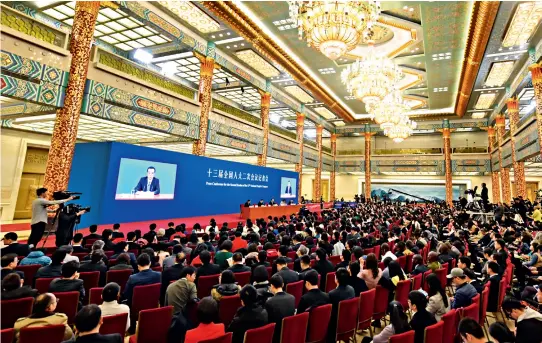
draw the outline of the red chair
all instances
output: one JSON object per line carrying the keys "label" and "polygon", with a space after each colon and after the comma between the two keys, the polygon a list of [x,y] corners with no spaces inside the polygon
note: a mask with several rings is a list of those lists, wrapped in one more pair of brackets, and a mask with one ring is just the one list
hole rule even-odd
{"label": "red chair", "polygon": [[471,299],[471,304],[476,303],[479,307],[480,305],[480,303],[481,299],[480,294],[478,294]]}
{"label": "red chair", "polygon": [[17,266],[15,269],[24,273],[24,285],[33,286],[34,284],[34,278],[37,271],[43,266],[39,264],[33,264],[31,265],[27,265]]}
{"label": "red chair", "polygon": [[109,260],[115,253],[114,251],[104,251],[104,253]]}
{"label": "red chair", "polygon": [[291,283],[290,283],[286,285],[286,292],[294,296],[295,298],[295,307],[297,308],[301,298],[303,294],[304,285],[304,281],[303,280],[295,282]]}
{"label": "red chair", "polygon": [[380,245],[376,245],[374,248],[374,253],[378,261],[380,258],[380,251],[381,249]]}
{"label": "red chair", "polygon": [[355,336],[356,331],[358,314],[359,302],[360,299],[358,297],[347,300],[339,301],[337,319],[336,334],[335,341],[340,341],[349,342],[351,338]]}
{"label": "red chair", "polygon": [[19,343],[34,343],[38,342],[43,343],[58,343],[64,340],[65,325],[61,324],[56,325],[52,325],[33,327],[21,328],[19,336]]}
{"label": "red chair", "polygon": [[489,293],[489,288],[485,287],[483,291],[482,290],[481,301],[480,312],[479,323],[486,332],[485,325],[487,321],[487,309]]}
{"label": "red chair", "polygon": [[266,268],[268,275],[268,280],[269,278],[269,281],[272,276],[272,267],[270,266],[268,267],[266,267]]}
{"label": "red chair", "polygon": [[373,319],[376,320],[384,318],[387,310],[388,302],[389,291],[385,288],[377,284],[373,312]]}
{"label": "red chair", "polygon": [[405,273],[410,273],[412,270],[412,262],[414,254],[410,254],[406,256],[406,266],[404,270]]}
{"label": "red chair", "polygon": [[288,269],[293,270],[294,268],[294,262],[288,262],[287,265]]}
{"label": "red chair", "polygon": [[288,252],[287,253],[287,257],[291,258],[293,260],[297,259],[296,258],[296,252],[294,251],[290,251]]}
{"label": "red chair", "polygon": [[232,332],[229,332],[223,335],[212,339],[204,340],[199,341],[199,343],[231,343],[232,341]]}
{"label": "red chair", "polygon": [[3,329],[12,328],[17,319],[24,317],[28,317],[32,312],[34,298],[30,297],[25,298],[10,300],[3,300],[0,302],[1,316],[1,328]]}
{"label": "red chair", "polygon": [[159,305],[160,291],[161,285],[159,282],[154,284],[146,285],[134,287],[132,300],[131,313],[135,318],[140,311],[144,310],[157,308]]}
{"label": "red chair", "polygon": [[106,283],[114,282],[118,284],[121,289],[122,293],[130,276],[134,273],[130,270],[109,270],[106,274]]}
{"label": "red chair", "polygon": [[415,331],[411,330],[410,331],[400,334],[394,335],[389,338],[389,343],[414,343],[415,333]]}
{"label": "red chair", "polygon": [[138,327],[138,331],[136,335],[130,336],[129,343],[167,343],[169,329],[173,312],[173,306],[167,306],[164,307],[139,311]]}
{"label": "red chair", "polygon": [[407,261],[407,257],[405,256],[401,256],[397,258],[397,261],[403,270],[403,272],[406,268]]}
{"label": "red chair", "polygon": [[412,290],[419,290],[422,286],[423,276],[422,274],[418,274],[416,275],[411,277],[412,283]]}
{"label": "red chair", "polygon": [[156,271],[161,273],[163,270],[162,266],[157,266],[150,269],[154,270],[152,271]]}
{"label": "red chair", "polygon": [[329,272],[331,273],[327,273],[326,276],[325,292],[328,293],[337,287],[335,280],[335,272]]}
{"label": "red chair", "polygon": [[458,325],[459,321],[459,313],[456,309],[452,309],[442,316],[440,320],[444,323],[443,332],[443,336],[442,343],[454,343]]}
{"label": "red chair", "polygon": [[446,270],[446,274],[450,273],[449,272],[449,264],[447,261],[445,264],[444,262],[441,266],[441,268],[445,269]]}
{"label": "red chair", "polygon": [[79,261],[82,262],[85,257],[89,255],[89,253],[85,252],[82,252],[78,253],[72,253],[73,256],[78,257]]}
{"label": "red chair", "polygon": [[198,278],[197,285],[198,298],[202,299],[207,296],[210,296],[213,286],[219,284],[219,274],[215,275],[205,276],[201,276]]}
{"label": "red chair", "polygon": [[95,287],[97,288],[91,288],[89,292],[89,304],[93,304],[100,305],[103,303],[103,300],[101,296],[103,291],[103,288],[99,287]]}
{"label": "red chair", "polygon": [[447,268],[443,268],[445,267],[438,269],[435,272],[435,273],[439,279],[442,287],[444,289],[446,289],[447,283]]}
{"label": "red chair", "polygon": [[373,313],[373,306],[367,304],[374,304],[376,295],[376,289],[372,289],[367,291],[360,293],[359,299],[359,304],[357,330],[364,330],[368,328],[370,332],[371,338],[373,335],[371,324],[371,320]]}
{"label": "red chair", "polygon": [[434,272],[431,271],[433,270],[429,270],[423,273],[423,290],[427,292],[428,292],[429,288],[427,282],[427,276]]}
{"label": "red chair", "polygon": [[99,285],[100,272],[98,271],[93,271],[91,272],[81,272],[79,276],[80,279],[83,280],[84,284],[85,293],[85,297],[83,300],[83,304],[87,304],[88,302],[90,289],[98,287]]}
{"label": "red chair", "polygon": [[243,272],[239,273],[234,273],[235,279],[240,286],[242,287],[247,284],[250,284],[251,272]]}
{"label": "red chair", "polygon": [[233,319],[239,307],[241,307],[241,302],[239,294],[231,296],[223,296],[219,303],[219,314],[220,322],[227,328]]}
{"label": "red chair", "polygon": [[121,335],[123,342],[125,336],[126,330],[126,326],[128,318],[128,313],[123,313],[114,315],[107,316],[103,316],[103,323],[100,328],[100,334],[112,334],[117,333]]}
{"label": "red chair", "polygon": [[371,253],[374,253],[375,249],[374,247],[372,248],[367,248],[363,249],[363,255],[367,255]]}
{"label": "red chair", "polygon": [[395,300],[401,303],[401,304],[405,310],[409,308],[408,303],[408,295],[411,290],[411,280],[407,279],[408,280],[403,280],[399,281],[396,287],[395,296]]}
{"label": "red chair", "polygon": [[378,262],[378,268],[382,270],[386,269],[385,268],[385,266],[384,262]]}
{"label": "red chair", "polygon": [[4,343],[12,343],[15,336],[15,330],[13,329],[5,329],[0,331],[0,341]]}
{"label": "red chair", "polygon": [[280,342],[283,343],[296,343],[305,342],[309,316],[309,312],[304,312],[304,313],[296,315],[283,318],[281,335]]}
{"label": "red chair", "polygon": [[341,262],[341,256],[337,255],[335,256],[331,256],[329,259],[331,263],[335,266],[339,263]]}
{"label": "red chair", "polygon": [[479,320],[479,307],[476,302],[475,304],[474,301],[472,304],[466,307],[462,308],[461,315],[462,318],[471,318],[475,320],[477,323]]}
{"label": "red chair", "polygon": [[88,245],[92,246],[93,243],[97,240],[99,239],[91,239],[89,238],[85,240],[85,246]]}
{"label": "red chair", "polygon": [[424,335],[425,336],[424,341],[424,342],[429,343],[443,343],[443,339],[444,323],[445,322],[441,321],[433,325],[426,327]]}
{"label": "red chair", "polygon": [[328,327],[331,315],[332,308],[332,304],[327,304],[313,308],[310,312],[308,328],[307,343],[325,343],[327,335]]}
{"label": "red chair", "polygon": [[50,283],[56,278],[39,278],[35,280],[35,289],[37,289],[40,295],[41,294],[46,293],[49,291],[49,287]]}
{"label": "red chair", "polygon": [[80,293],[77,291],[71,291],[69,292],[57,292],[53,293],[56,297],[58,299],[57,303],[56,312],[64,313],[68,318],[68,324],[72,325],[74,322],[75,316],[78,310],[79,298]]}
{"label": "red chair", "polygon": [[244,337],[244,343],[272,343],[273,339],[273,336],[276,324],[272,323],[259,328],[251,329],[246,331]]}

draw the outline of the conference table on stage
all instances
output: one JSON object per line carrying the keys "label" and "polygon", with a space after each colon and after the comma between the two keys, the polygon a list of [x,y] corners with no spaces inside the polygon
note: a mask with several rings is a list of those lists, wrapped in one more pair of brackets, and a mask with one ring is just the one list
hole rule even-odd
{"label": "conference table on stage", "polygon": [[298,213],[302,206],[303,205],[296,205],[274,206],[250,207],[245,207],[241,204],[241,215],[243,219],[249,219],[249,218],[254,220],[258,218],[266,218],[269,216],[275,217],[279,217],[285,215],[290,215],[293,213]]}

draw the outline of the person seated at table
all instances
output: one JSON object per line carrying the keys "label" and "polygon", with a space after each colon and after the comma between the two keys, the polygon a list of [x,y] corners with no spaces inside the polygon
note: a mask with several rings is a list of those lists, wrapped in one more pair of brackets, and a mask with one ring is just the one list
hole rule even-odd
{"label": "person seated at table", "polygon": [[276,203],[273,197],[269,202],[269,205],[272,206],[276,205]]}
{"label": "person seated at table", "polygon": [[62,273],[61,277],[56,279],[52,280],[49,286],[49,292],[55,293],[58,292],[66,292],[75,291],[79,292],[79,302],[78,309],[81,309],[83,305],[83,300],[85,296],[85,291],[84,284],[83,280],[79,279],[79,263],[74,261],[70,261],[62,265],[61,272]]}
{"label": "person seated at table", "polygon": [[250,207],[251,206],[250,201],[251,203],[250,199],[246,201],[244,205],[244,207]]}
{"label": "person seated at table", "polygon": [[187,331],[185,336],[184,343],[195,343],[219,337],[225,334],[224,323],[214,323],[218,318],[218,306],[216,301],[213,298],[207,297],[199,301],[197,308],[196,313],[199,324],[196,328]]}
{"label": "person seated at table", "polygon": [[63,313],[56,313],[55,310],[56,309],[58,300],[52,293],[43,293],[45,294],[38,295],[34,302],[31,316],[19,318],[14,325],[16,343],[19,341],[20,330],[23,328],[32,327],[40,327],[52,325],[57,325],[61,324],[64,325],[64,335],[63,340],[70,340],[73,336],[73,332],[71,328],[68,324],[68,317]]}
{"label": "person seated at table", "polygon": [[77,338],[71,342],[76,343],[123,343],[122,336],[118,333],[104,335],[100,334],[100,328],[103,323],[102,311],[98,305],[94,304],[90,304],[83,307],[75,316],[75,327],[77,331]]}
{"label": "person seated at table", "polygon": [[236,282],[234,273],[230,270],[225,270],[220,274],[219,279],[219,285],[214,285],[211,291],[211,295],[218,303],[223,296],[232,296],[238,294],[241,288]]}
{"label": "person seated at table", "polygon": [[1,300],[12,300],[30,297],[34,298],[38,295],[38,291],[26,285],[24,286],[22,285],[23,281],[17,273],[11,273],[5,277],[2,281],[1,286],[2,290],[1,294]]}
{"label": "person seated at table", "polygon": [[258,207],[260,207],[264,206],[264,202],[262,198],[258,203],[258,205],[257,203]]}

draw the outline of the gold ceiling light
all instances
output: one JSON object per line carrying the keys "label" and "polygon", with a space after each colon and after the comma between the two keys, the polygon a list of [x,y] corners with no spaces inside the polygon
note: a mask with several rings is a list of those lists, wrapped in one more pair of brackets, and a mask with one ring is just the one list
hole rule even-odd
{"label": "gold ceiling light", "polygon": [[537,1],[520,3],[518,6],[507,31],[502,44],[503,47],[521,46],[527,43],[538,26],[542,17],[542,2]]}
{"label": "gold ceiling light", "polygon": [[313,109],[324,118],[327,119],[331,119],[335,118],[335,115],[325,107],[319,107]]}
{"label": "gold ceiling light", "polygon": [[175,1],[169,0],[167,1],[159,1],[159,3],[177,16],[202,33],[208,33],[222,30],[219,23],[196,6],[190,1]]}
{"label": "gold ceiling light", "polygon": [[495,99],[497,94],[495,93],[486,93],[480,95],[475,105],[475,109],[488,109],[493,103]]}
{"label": "gold ceiling light", "polygon": [[481,119],[485,117],[486,115],[486,113],[484,112],[475,112],[473,113],[472,113],[471,117],[474,119]]}
{"label": "gold ceiling light", "polygon": [[288,86],[284,87],[285,92],[286,91],[297,99],[303,103],[309,103],[314,101],[314,100],[310,95],[297,85],[292,85],[294,86]]}
{"label": "gold ceiling light", "polygon": [[327,57],[334,60],[352,50],[361,42],[364,37],[370,37],[372,28],[380,15],[380,3],[376,1],[348,1],[344,0],[332,1],[311,1],[293,0],[289,2],[290,17],[298,27],[299,39],[303,39],[303,33],[309,45],[320,51]]}
{"label": "gold ceiling light", "polygon": [[262,75],[266,77],[275,77],[280,75],[280,71],[260,56],[250,49],[242,50],[235,52],[235,55],[242,61],[251,67]]}
{"label": "gold ceiling light", "polygon": [[412,135],[417,126],[416,122],[409,119],[407,116],[403,115],[398,123],[384,130],[384,134],[390,138],[396,143],[400,143]]}
{"label": "gold ceiling light", "polygon": [[343,121],[335,121],[331,122],[337,127],[340,127],[345,126],[345,122]]}
{"label": "gold ceiling light", "polygon": [[391,128],[401,122],[405,116],[405,113],[411,108],[406,103],[398,90],[396,90],[386,96],[383,101],[377,103],[369,109],[374,122],[380,125],[380,128],[384,131]]}
{"label": "gold ceiling light", "polygon": [[514,65],[515,61],[506,61],[504,62],[497,62],[493,63],[490,71],[485,82],[485,86],[492,87],[499,87],[503,85],[509,78],[513,70]]}

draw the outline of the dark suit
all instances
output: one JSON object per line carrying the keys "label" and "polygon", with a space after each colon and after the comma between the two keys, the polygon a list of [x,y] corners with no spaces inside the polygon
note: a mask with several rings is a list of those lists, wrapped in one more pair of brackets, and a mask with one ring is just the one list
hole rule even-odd
{"label": "dark suit", "polygon": [[10,245],[3,247],[5,248],[0,249],[0,253],[2,257],[3,256],[9,254],[15,254],[18,256],[27,256],[30,252],[29,246],[26,244],[15,243],[11,243]]}
{"label": "dark suit", "polygon": [[309,309],[330,303],[329,295],[319,289],[312,289],[303,295],[300,300],[297,313],[302,313]]}
{"label": "dark suit", "polygon": [[304,280],[307,273],[310,271],[314,270],[314,269],[310,267],[306,269],[301,271],[300,273],[299,271],[299,280]]}
{"label": "dark suit", "polygon": [[332,304],[332,312],[329,325],[328,332],[328,342],[335,342],[336,327],[337,321],[339,303],[344,300],[352,299],[356,296],[354,288],[348,285],[344,286],[339,286],[335,289],[329,292],[330,303]]}
{"label": "dark suit", "polygon": [[234,273],[249,272],[251,272],[251,268],[242,264],[235,264],[230,267],[227,269]]}
{"label": "dark suit", "polygon": [[6,276],[13,273],[16,273],[21,277],[19,278],[24,279],[24,273],[20,271],[17,271],[13,269],[6,268],[2,268],[1,271],[1,280],[3,280],[5,276]]}
{"label": "dark suit", "polygon": [[334,271],[334,269],[333,265],[330,261],[326,260],[320,260],[315,263],[314,268],[320,275],[321,276],[320,289],[324,291],[325,291],[325,287],[326,279],[327,274]]}
{"label": "dark suit", "polygon": [[144,285],[148,285],[162,282],[161,281],[161,273],[148,269],[139,272],[139,273],[130,276],[128,280],[123,294],[123,298],[127,300],[130,305],[132,300],[133,291],[134,287]]}
{"label": "dark suit", "polygon": [[73,250],[73,253],[89,253],[90,250],[85,248],[82,246],[72,246]]}
{"label": "dark suit", "polygon": [[47,266],[41,267],[36,273],[34,279],[40,278],[49,278],[60,277],[61,275],[61,269],[62,265],[49,265]]}
{"label": "dark suit", "polygon": [[134,191],[141,191],[148,192],[146,191],[152,192],[156,195],[160,194],[160,190],[159,179],[155,178],[152,179],[149,190],[148,188],[147,190],[148,182],[148,177],[142,177],[134,189]]}
{"label": "dark suit", "polygon": [[94,233],[92,233],[84,237],[82,242],[82,246],[85,246],[87,244],[87,240],[90,239],[96,240],[100,240],[102,239],[101,235]]}
{"label": "dark suit", "polygon": [[124,238],[125,237],[123,233],[121,232],[114,232],[116,231],[112,232],[112,239],[120,238]]}
{"label": "dark suit", "polygon": [[282,325],[282,319],[289,316],[293,316],[295,313],[295,297],[292,295],[285,292],[277,292],[273,297],[269,298],[265,304],[265,308],[268,314],[269,323],[276,323],[275,330],[274,338],[274,342],[279,342]]}
{"label": "dark suit", "polygon": [[421,309],[413,315],[410,324],[411,328],[415,331],[415,343],[424,343],[425,330],[427,327],[437,323],[437,322],[433,314],[429,313],[425,308]]}
{"label": "dark suit", "polygon": [[219,265],[211,263],[207,264],[205,264],[198,268],[196,275],[197,278],[204,276],[216,275],[221,273],[221,270]]}
{"label": "dark suit", "polygon": [[171,281],[175,281],[179,279],[180,279],[181,274],[184,267],[182,264],[176,264],[171,267],[166,269],[162,272],[160,300],[160,302],[163,307],[166,292],[167,288],[169,285]]}
{"label": "dark suit", "polygon": [[481,193],[481,198],[484,203],[487,203],[489,198],[488,193],[488,189],[487,187],[483,187]]}
{"label": "dark suit", "polygon": [[92,334],[81,336],[75,339],[74,339],[62,342],[64,343],[122,343],[122,337],[118,334],[112,334],[104,335],[97,333],[96,334]]}
{"label": "dark suit", "polygon": [[299,281],[299,276],[297,272],[291,270],[284,266],[281,270],[276,273],[282,277],[284,282],[284,288],[289,283],[295,282]]}
{"label": "dark suit", "polygon": [[254,305],[250,306],[245,306],[238,309],[232,321],[228,327],[226,331],[233,333],[232,343],[243,343],[244,339],[245,332],[250,329],[258,328],[264,326],[268,324],[268,316],[267,311],[260,306]]}
{"label": "dark suit", "polygon": [[84,272],[99,271],[100,273],[99,286],[101,287],[105,286],[106,276],[107,270],[107,266],[102,260],[98,263],[93,263],[89,261],[85,263],[81,263],[79,272]]}
{"label": "dark suit", "polygon": [[287,186],[286,185],[285,194],[292,194],[292,188],[291,186]]}
{"label": "dark suit", "polygon": [[23,286],[11,291],[2,291],[1,294],[1,300],[9,300],[20,299],[30,297],[34,298],[38,295],[38,291],[35,289],[33,289],[29,286]]}
{"label": "dark suit", "polygon": [[52,281],[49,286],[49,292],[62,292],[79,291],[79,304],[78,308],[80,309],[83,305],[83,301],[85,294],[84,284],[83,280],[77,279],[61,279],[59,278]]}
{"label": "dark suit", "polygon": [[497,274],[496,274],[492,276],[486,281],[490,283],[489,290],[487,309],[487,312],[495,312],[498,310],[497,305],[498,307],[499,291],[499,284],[501,280],[501,277]]}

